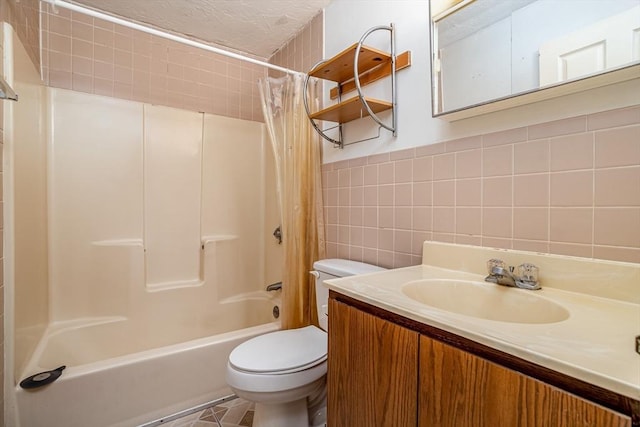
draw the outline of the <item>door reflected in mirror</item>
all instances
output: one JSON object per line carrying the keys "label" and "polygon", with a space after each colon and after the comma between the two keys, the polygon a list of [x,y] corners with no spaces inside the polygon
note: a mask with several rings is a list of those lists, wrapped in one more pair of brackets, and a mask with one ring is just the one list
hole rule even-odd
{"label": "door reflected in mirror", "polygon": [[[566,84],[561,93],[549,91],[550,97],[571,92],[572,83],[609,73],[603,85],[640,76],[640,0],[431,0],[432,70],[433,115],[438,116],[511,98]],[[595,85],[576,85],[575,92]],[[538,95],[528,102],[540,100],[542,96]],[[483,108],[482,113],[492,109]]]}

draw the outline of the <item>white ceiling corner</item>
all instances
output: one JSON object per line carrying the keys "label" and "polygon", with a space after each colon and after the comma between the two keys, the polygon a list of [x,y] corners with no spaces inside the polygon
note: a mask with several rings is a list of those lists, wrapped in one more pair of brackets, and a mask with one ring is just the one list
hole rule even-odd
{"label": "white ceiling corner", "polygon": [[329,4],[331,0],[73,0],[74,3],[82,5],[127,19],[151,25],[158,28],[185,35],[204,41],[267,59],[302,29],[318,13]]}

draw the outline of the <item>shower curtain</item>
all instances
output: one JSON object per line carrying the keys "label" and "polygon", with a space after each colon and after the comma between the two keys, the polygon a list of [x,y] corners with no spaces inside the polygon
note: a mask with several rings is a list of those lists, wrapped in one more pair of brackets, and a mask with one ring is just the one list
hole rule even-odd
{"label": "shower curtain", "polygon": [[[282,304],[282,325],[284,329],[296,328],[317,323],[314,286],[310,273],[316,260],[324,258],[325,250],[321,176],[322,148],[320,138],[313,128],[306,114],[303,101],[304,75],[287,75],[279,78],[267,77],[259,82],[264,117],[270,138],[275,160],[284,252]],[[310,82],[308,94],[315,103],[318,82]]]}

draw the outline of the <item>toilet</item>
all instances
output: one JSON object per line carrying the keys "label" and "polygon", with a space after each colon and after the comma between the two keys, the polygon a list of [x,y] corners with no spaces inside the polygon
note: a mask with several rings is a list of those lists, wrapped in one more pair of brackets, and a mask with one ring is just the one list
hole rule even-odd
{"label": "toilet", "polygon": [[371,265],[354,261],[339,259],[327,259],[314,262],[315,292],[320,328],[313,326],[274,332],[259,336],[242,343],[231,352],[228,361],[226,375],[227,384],[239,397],[255,403],[253,427],[325,427],[326,416],[327,329],[328,325],[328,289],[321,284],[325,280],[380,271],[385,269]]}

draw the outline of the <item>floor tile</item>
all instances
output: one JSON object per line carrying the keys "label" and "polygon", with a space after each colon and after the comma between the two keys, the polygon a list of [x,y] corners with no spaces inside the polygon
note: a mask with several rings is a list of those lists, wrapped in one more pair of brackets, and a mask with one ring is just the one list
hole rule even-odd
{"label": "floor tile", "polygon": [[239,398],[235,399],[213,406],[177,419],[166,425],[169,427],[252,427],[255,404]]}

